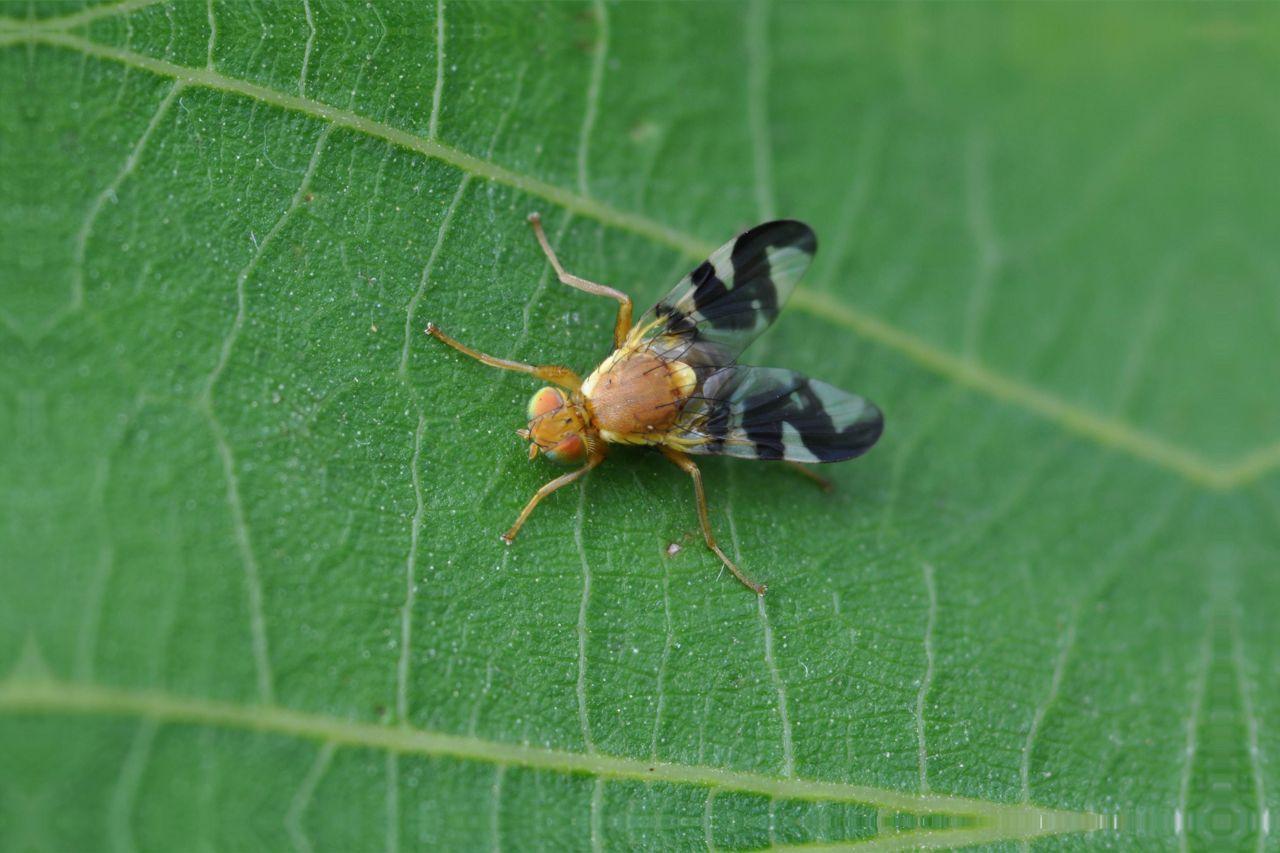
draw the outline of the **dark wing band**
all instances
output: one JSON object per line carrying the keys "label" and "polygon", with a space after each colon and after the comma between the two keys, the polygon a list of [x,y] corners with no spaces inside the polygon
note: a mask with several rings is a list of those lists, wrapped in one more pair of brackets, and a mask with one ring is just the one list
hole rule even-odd
{"label": "dark wing band", "polygon": [[729,365],[775,319],[816,252],[816,236],[808,226],[795,220],[779,220],[758,225],[720,247],[642,317],[633,330],[631,344],[647,342],[662,354],[680,358],[682,351],[695,351],[700,357],[694,360],[717,365]]}
{"label": "dark wing band", "polygon": [[673,433],[678,447],[692,453],[766,459],[785,459],[800,462],[835,462],[862,455],[874,445],[883,431],[883,414],[867,399],[786,369],[733,366],[714,372],[703,384],[698,396],[688,402]]}

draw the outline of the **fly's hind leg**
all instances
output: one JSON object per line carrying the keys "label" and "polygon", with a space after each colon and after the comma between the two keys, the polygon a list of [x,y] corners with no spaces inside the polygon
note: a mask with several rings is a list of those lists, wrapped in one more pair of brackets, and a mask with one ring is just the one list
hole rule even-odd
{"label": "fly's hind leg", "polygon": [[835,484],[830,480],[815,471],[810,467],[804,464],[790,460],[784,460],[786,465],[815,483],[825,492],[830,492],[834,490]]}
{"label": "fly's hind leg", "polygon": [[459,342],[445,334],[429,321],[424,332],[455,349],[492,367],[528,374],[545,381],[551,382],[572,391],[578,391],[581,385],[581,379],[570,369],[555,365],[537,366],[498,358],[478,351]]}
{"label": "fly's hind leg", "polygon": [[542,486],[528,502],[510,529],[505,533],[501,535],[501,539],[508,544],[512,542],[533,510],[542,499],[553,492],[579,479],[604,459],[604,453],[593,453],[584,466],[554,479]]}
{"label": "fly's hind leg", "polygon": [[592,294],[608,297],[617,300],[620,304],[615,324],[614,339],[614,346],[618,347],[623,343],[631,326],[633,307],[631,299],[625,294],[611,287],[586,280],[578,276],[567,273],[559,261],[546,236],[541,224],[540,215],[536,212],[530,214],[528,218],[537,239],[544,253],[555,270],[560,281],[565,284]]}
{"label": "fly's hind leg", "polygon": [[660,447],[661,452],[672,462],[691,476],[694,486],[698,515],[706,546],[715,553],[738,580],[758,595],[764,595],[766,587],[751,580],[732,562],[717,544],[710,526],[704,491],[700,471],[696,464],[685,454],[667,447]]}

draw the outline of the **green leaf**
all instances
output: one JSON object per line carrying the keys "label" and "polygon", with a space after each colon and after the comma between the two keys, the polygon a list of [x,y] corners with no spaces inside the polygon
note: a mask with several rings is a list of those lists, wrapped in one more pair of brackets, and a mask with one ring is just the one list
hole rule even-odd
{"label": "green leaf", "polygon": [[[755,848],[770,845],[962,846],[1266,848],[1277,801],[1277,651],[1280,376],[1274,162],[1275,11],[1266,7],[739,4],[195,4],[131,0],[92,7],[10,3],[0,24],[0,254],[4,268],[0,314],[0,849]],[[832,495],[777,466],[719,459],[704,463],[713,525],[730,554],[771,592],[757,600],[701,546],[688,479],[656,455],[619,450],[582,485],[548,497],[511,548],[497,538],[551,472],[513,434],[535,382],[480,366],[421,334],[427,321],[495,356],[590,369],[607,352],[614,305],[557,284],[524,221],[538,209],[567,268],[652,303],[706,252],[744,227],[778,215],[806,219],[820,234],[820,255],[789,310],[746,359],[799,369],[875,399],[888,414],[883,442],[863,460],[831,468]]]}

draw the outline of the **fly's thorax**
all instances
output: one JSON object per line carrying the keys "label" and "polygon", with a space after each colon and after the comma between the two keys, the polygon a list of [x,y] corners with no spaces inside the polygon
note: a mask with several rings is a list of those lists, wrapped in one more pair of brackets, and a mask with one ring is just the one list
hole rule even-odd
{"label": "fly's thorax", "polygon": [[629,444],[660,444],[676,422],[685,404],[697,387],[697,378],[692,368],[682,362],[660,357],[646,350],[630,350],[625,348],[616,351],[583,382],[582,393],[590,408],[594,427],[605,441]]}
{"label": "fly's thorax", "polygon": [[529,424],[527,430],[519,430],[518,434],[531,442],[529,454],[531,460],[540,452],[554,462],[565,464],[579,464],[586,460],[589,450],[593,431],[589,414],[581,401],[567,396],[558,388],[546,387],[535,393],[528,405]]}

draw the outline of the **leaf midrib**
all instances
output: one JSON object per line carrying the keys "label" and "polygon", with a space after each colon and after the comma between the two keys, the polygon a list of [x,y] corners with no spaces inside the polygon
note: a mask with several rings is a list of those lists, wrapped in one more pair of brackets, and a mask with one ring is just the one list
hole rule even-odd
{"label": "leaf midrib", "polygon": [[581,753],[427,730],[409,726],[372,724],[285,708],[274,704],[238,705],[156,691],[133,690],[59,679],[19,675],[0,683],[0,711],[12,714],[36,712],[109,717],[122,716],[169,724],[188,724],[280,735],[342,746],[383,750],[395,753],[445,757],[609,779],[705,786],[719,790],[755,794],[776,799],[852,803],[905,812],[949,815],[981,821],[982,825],[1002,828],[1002,839],[1099,830],[1111,825],[1111,820],[1102,815],[936,794],[913,794],[877,787],[776,776],[709,766],[635,759],[592,752]]}
{"label": "leaf midrib", "polygon": [[[1108,417],[991,369],[974,360],[954,355],[872,314],[800,286],[790,303],[809,314],[850,329],[955,383],[1017,407],[1099,445],[1167,470],[1211,492],[1237,491],[1280,467],[1280,441],[1242,454],[1233,461],[1220,462],[1119,419]],[[159,0],[135,0],[58,19],[30,22],[0,19],[0,47],[17,42],[43,43],[131,66],[192,86],[228,92],[321,119],[447,163],[471,175],[507,185],[612,228],[637,234],[696,258],[707,256],[716,247],[644,216],[623,211],[560,186],[518,172],[444,144],[322,102],[281,92],[208,69],[193,68],[100,44],[63,31],[91,20],[152,5]]]}

